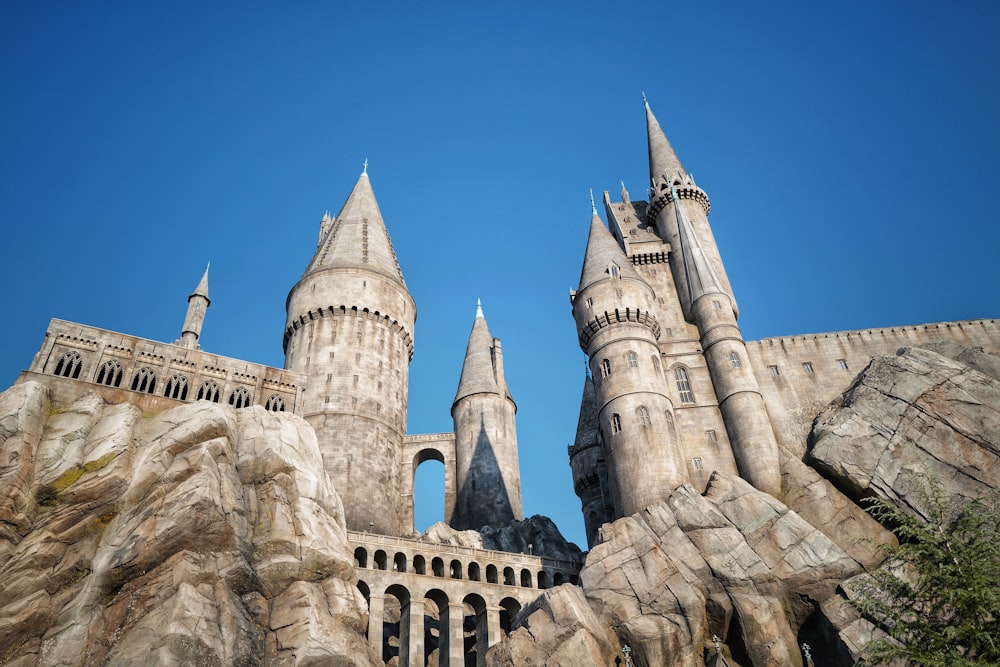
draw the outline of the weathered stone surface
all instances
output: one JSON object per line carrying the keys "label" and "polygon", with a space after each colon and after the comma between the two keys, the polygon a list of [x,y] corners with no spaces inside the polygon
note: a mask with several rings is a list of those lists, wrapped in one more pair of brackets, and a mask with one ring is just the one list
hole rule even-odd
{"label": "weathered stone surface", "polygon": [[238,410],[199,400],[148,417],[132,405],[108,405],[96,395],[85,396],[62,411],[50,411],[43,387],[27,381],[0,395],[0,546],[0,663],[24,665],[156,664],[279,665],[379,665],[363,637],[368,613],[356,585],[344,527],[343,508],[325,473],[312,429],[298,417],[257,407]]}
{"label": "weathered stone surface", "polygon": [[[930,350],[903,347],[896,357],[877,357],[857,378],[840,402],[833,404],[816,419],[806,460],[854,498],[876,494],[923,517],[920,497],[912,492],[922,484],[916,475],[927,475],[939,480],[946,495],[969,497],[1000,484],[1000,382],[968,365]],[[982,358],[977,363],[985,369],[989,364]]]}
{"label": "weathered stone surface", "polygon": [[530,553],[538,556],[575,562],[582,562],[583,555],[579,547],[565,539],[550,518],[540,515],[535,515],[523,520],[513,520],[499,527],[484,526],[478,530],[456,530],[441,522],[433,524],[418,538],[427,542],[501,551],[512,553]]}

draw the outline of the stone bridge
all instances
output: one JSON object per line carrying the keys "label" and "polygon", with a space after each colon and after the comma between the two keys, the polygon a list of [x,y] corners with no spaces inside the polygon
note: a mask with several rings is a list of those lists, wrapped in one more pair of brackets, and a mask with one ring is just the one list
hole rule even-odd
{"label": "stone bridge", "polygon": [[[523,606],[537,597],[541,590],[564,583],[577,584],[581,564],[531,555],[502,552],[352,531],[348,531],[348,539],[353,549],[360,589],[368,602],[370,616],[367,636],[372,647],[386,660],[398,654],[391,640],[398,637],[399,666],[423,667],[432,651],[438,648],[438,664],[444,667],[464,667],[473,652],[477,664],[484,664],[486,649],[496,643],[510,630],[514,618]],[[395,599],[401,609],[397,632],[394,619],[385,617],[387,597]]]}

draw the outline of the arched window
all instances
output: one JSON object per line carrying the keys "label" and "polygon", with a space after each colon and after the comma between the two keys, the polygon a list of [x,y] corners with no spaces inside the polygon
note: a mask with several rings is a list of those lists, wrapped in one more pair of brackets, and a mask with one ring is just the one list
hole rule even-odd
{"label": "arched window", "polygon": [[187,399],[188,389],[188,383],[186,377],[181,374],[176,374],[168,380],[165,390],[164,396],[182,401]]}
{"label": "arched window", "polygon": [[265,409],[274,412],[281,412],[285,411],[285,403],[283,398],[276,394],[268,398],[265,404]]}
{"label": "arched window", "polygon": [[601,362],[601,376],[606,377],[610,376],[611,372],[611,365],[609,359],[603,359]]}
{"label": "arched window", "polygon": [[69,378],[78,379],[81,373],[82,367],[82,359],[79,353],[75,351],[71,351],[62,355],[58,361],[55,369],[54,374],[60,376]]}
{"label": "arched window", "polygon": [[729,359],[733,368],[741,368],[742,365],[740,357],[738,353],[734,351],[729,354]]}
{"label": "arched window", "polygon": [[121,383],[123,374],[123,369],[120,363],[114,360],[109,360],[104,363],[100,369],[96,380],[98,384],[115,387],[119,387]]}
{"label": "arched window", "polygon": [[620,269],[618,265],[614,263],[611,263],[608,268],[608,272],[611,277],[616,278],[620,278]]}
{"label": "arched window", "polygon": [[637,416],[641,425],[647,426],[651,424],[650,415],[648,409],[644,406],[640,406],[637,410]]}
{"label": "arched window", "polygon": [[674,375],[681,403],[693,403],[694,399],[693,392],[691,388],[688,373],[686,368],[679,366],[674,369]]}
{"label": "arched window", "polygon": [[625,358],[628,367],[632,367],[633,368],[638,367],[638,358],[635,352],[630,351],[626,353]]}
{"label": "arched window", "polygon": [[213,402],[218,403],[220,399],[220,388],[216,382],[209,380],[203,383],[198,392],[197,400],[207,400]]}
{"label": "arched window", "polygon": [[620,415],[616,413],[611,416],[611,424],[612,432],[616,433],[620,432],[622,428]]}
{"label": "arched window", "polygon": [[652,355],[651,360],[653,367],[659,374],[660,370],[660,360],[658,355]]}
{"label": "arched window", "polygon": [[136,371],[133,377],[130,388],[134,391],[149,393],[154,393],[157,379],[155,372],[151,369],[147,367],[143,367]]}
{"label": "arched window", "polygon": [[229,404],[236,408],[248,407],[251,403],[252,397],[251,393],[244,387],[237,387],[231,394],[229,398]]}

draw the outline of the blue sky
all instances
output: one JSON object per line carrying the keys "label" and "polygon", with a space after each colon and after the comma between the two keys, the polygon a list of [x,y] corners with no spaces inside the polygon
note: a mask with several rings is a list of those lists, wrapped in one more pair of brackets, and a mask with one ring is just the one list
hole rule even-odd
{"label": "blue sky", "polygon": [[[4,328],[0,380],[6,386],[31,362],[51,316],[164,341],[178,337],[188,295],[211,259],[211,304],[201,344],[209,351],[281,367],[285,297],[311,256],[323,211],[338,211],[368,158],[371,179],[418,311],[411,379],[409,430],[414,433],[451,430],[449,414],[478,297],[493,333],[503,339],[508,380],[517,401],[524,511],[552,516],[567,536],[583,543],[583,529],[565,455],[575,430],[584,364],[574,333],[567,292],[577,284],[589,221],[588,189],[618,191],[622,180],[637,200],[648,183],[642,90],[683,161],[712,199],[711,221],[741,308],[745,338],[1000,315],[997,273],[998,92],[1000,3],[958,2],[944,11],[939,3],[455,3],[52,3],[11,1],[0,5],[0,206]],[[432,515],[442,493],[421,467],[420,516]]]}

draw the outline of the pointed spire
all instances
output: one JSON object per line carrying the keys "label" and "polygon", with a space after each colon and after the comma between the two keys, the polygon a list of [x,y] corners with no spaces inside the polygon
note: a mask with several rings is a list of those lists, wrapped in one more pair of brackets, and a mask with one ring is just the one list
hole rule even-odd
{"label": "pointed spire", "polygon": [[481,308],[481,303],[477,302],[477,310],[467,348],[455,401],[474,394],[485,393],[500,394],[495,377],[492,348],[493,340]]}
{"label": "pointed spire", "polygon": [[599,443],[599,405],[593,379],[590,374],[588,365],[588,372],[585,378],[584,387],[574,444],[576,448],[581,448]]}
{"label": "pointed spire", "polygon": [[682,265],[684,269],[685,282],[692,306],[702,296],[711,293],[720,293],[725,294],[720,280],[705,252],[681,203],[675,188],[671,185],[671,194],[677,227]]}
{"label": "pointed spire", "polygon": [[592,214],[597,216],[597,212],[595,200],[592,188],[590,190],[590,199],[592,210]]}
{"label": "pointed spire", "polygon": [[202,277],[194,291],[189,297],[189,299],[196,296],[200,296],[205,298],[205,300],[210,302],[208,290],[208,278],[210,266],[210,261],[209,261]]}
{"label": "pointed spire", "polygon": [[404,286],[405,282],[366,171],[363,171],[343,207],[332,222],[321,225],[322,238],[316,252],[305,273],[328,268],[361,268],[377,272]]}
{"label": "pointed spire", "polygon": [[649,160],[650,180],[655,185],[664,174],[671,180],[676,173],[684,174],[684,168],[662,130],[648,102],[643,94],[646,113]]}
{"label": "pointed spire", "polygon": [[590,231],[579,286],[579,290],[609,276],[613,264],[617,269],[618,274],[622,277],[642,280],[601,219],[595,208],[592,212]]}

